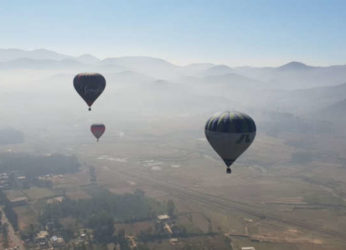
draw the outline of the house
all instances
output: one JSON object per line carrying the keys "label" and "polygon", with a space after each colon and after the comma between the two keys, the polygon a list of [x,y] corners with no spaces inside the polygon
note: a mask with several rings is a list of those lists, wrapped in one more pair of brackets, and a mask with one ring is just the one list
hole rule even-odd
{"label": "house", "polygon": [[50,239],[50,241],[53,247],[63,247],[65,244],[65,242],[63,238],[62,237],[52,236]]}
{"label": "house", "polygon": [[46,231],[41,231],[36,235],[35,242],[37,243],[41,246],[46,246],[48,242],[49,233]]}
{"label": "house", "polygon": [[0,180],[8,180],[9,178],[7,173],[0,173]]}
{"label": "house", "polygon": [[160,222],[166,221],[170,219],[170,216],[166,214],[161,214],[163,215],[158,215],[157,218]]}
{"label": "house", "polygon": [[64,197],[62,196],[58,196],[47,200],[46,203],[49,204],[53,204],[62,202],[64,199]]}
{"label": "house", "polygon": [[130,244],[130,248],[133,249],[137,247],[137,244],[135,240],[135,236],[131,236],[129,235],[125,237],[128,239],[128,240]]}
{"label": "house", "polygon": [[169,233],[169,234],[173,234],[173,232],[170,226],[166,223],[165,222],[164,227],[165,231]]}
{"label": "house", "polygon": [[49,235],[50,234],[46,231],[41,231],[37,234],[36,239],[47,239]]}
{"label": "house", "polygon": [[178,239],[176,238],[171,238],[169,241],[171,245],[176,245],[178,243]]}

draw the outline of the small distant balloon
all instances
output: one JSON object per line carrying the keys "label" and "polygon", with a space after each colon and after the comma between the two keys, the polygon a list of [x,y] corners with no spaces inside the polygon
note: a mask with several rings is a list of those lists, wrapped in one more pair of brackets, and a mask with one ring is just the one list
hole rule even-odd
{"label": "small distant balloon", "polygon": [[90,129],[92,133],[95,137],[97,140],[98,142],[99,140],[99,138],[104,134],[105,130],[105,125],[103,124],[93,124]]}
{"label": "small distant balloon", "polygon": [[78,93],[83,99],[87,104],[89,107],[89,112],[91,109],[91,107],[97,98],[101,95],[104,90],[106,85],[106,81],[105,79],[101,74],[97,73],[80,73],[75,76],[73,81],[74,87]]}
{"label": "small distant balloon", "polygon": [[231,112],[227,111],[222,113],[217,114],[209,118],[205,126],[205,134],[208,141],[217,154],[222,158],[225,163],[227,167],[227,173],[231,173],[230,167],[237,158],[250,146],[254,139],[256,135],[256,127],[255,123],[251,117],[243,113],[237,112]]}

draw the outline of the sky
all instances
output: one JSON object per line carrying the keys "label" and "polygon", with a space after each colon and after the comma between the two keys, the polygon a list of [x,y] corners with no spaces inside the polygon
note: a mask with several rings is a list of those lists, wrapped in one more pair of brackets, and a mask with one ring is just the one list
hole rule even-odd
{"label": "sky", "polygon": [[0,0],[0,48],[38,49],[43,48],[71,55],[91,54],[101,58],[121,56],[148,56],[159,57],[181,65],[202,62],[220,63],[235,66],[251,65],[256,66],[276,66],[292,61],[299,61],[312,65],[346,64],[346,0],[216,0],[122,0],[61,0],[57,1],[37,0]]}

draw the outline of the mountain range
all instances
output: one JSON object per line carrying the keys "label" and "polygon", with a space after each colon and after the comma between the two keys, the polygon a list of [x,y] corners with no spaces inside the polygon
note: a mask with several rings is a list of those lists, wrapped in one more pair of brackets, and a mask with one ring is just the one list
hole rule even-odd
{"label": "mountain range", "polygon": [[44,49],[28,51],[16,49],[0,49],[0,80],[9,95],[5,91],[0,95],[3,99],[3,107],[16,107],[20,110],[20,105],[11,101],[16,97],[30,99],[22,108],[31,106],[33,110],[45,108],[37,102],[45,98],[46,105],[58,108],[57,103],[62,99],[68,102],[81,104],[79,99],[74,98],[75,93],[71,91],[71,80],[76,73],[83,72],[99,72],[107,78],[107,89],[99,103],[103,100],[109,104],[109,108],[118,112],[168,114],[209,114],[219,110],[234,109],[252,113],[260,118],[262,113],[267,121],[271,117],[283,117],[279,114],[293,114],[285,117],[286,128],[289,120],[296,124],[297,118],[318,121],[340,120],[340,117],[346,117],[346,65],[337,65],[325,67],[310,66],[300,62],[291,62],[278,67],[232,67],[208,63],[199,63],[181,66],[173,64],[160,58],[132,56],[128,57],[112,57],[104,59],[100,59],[92,55],[71,56]]}
{"label": "mountain range", "polygon": [[87,54],[75,57],[44,49],[33,50],[29,51],[16,49],[0,49],[0,69],[6,70],[17,69],[55,69],[90,70],[94,69],[98,71],[111,72],[118,71],[132,71],[157,78],[170,79],[182,79],[182,77],[190,77],[196,81],[206,78],[202,80],[234,84],[254,85],[262,88],[277,89],[303,89],[316,87],[337,85],[345,82],[346,76],[346,65],[340,65],[324,67],[319,67],[309,66],[300,62],[290,62],[284,65],[277,67],[238,67],[232,68],[226,65],[216,65],[211,63],[195,64],[179,66],[158,58],[133,56],[129,57],[112,57],[101,60],[94,56]]}

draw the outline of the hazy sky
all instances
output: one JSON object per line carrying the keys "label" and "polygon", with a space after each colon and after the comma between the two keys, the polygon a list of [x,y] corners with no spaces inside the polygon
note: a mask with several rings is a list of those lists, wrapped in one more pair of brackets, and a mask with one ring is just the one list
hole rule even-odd
{"label": "hazy sky", "polygon": [[346,0],[326,0],[241,0],[237,1],[199,0],[125,0],[121,1],[111,0],[61,0],[57,1],[39,0],[0,0],[0,48],[15,48],[30,49],[45,48],[72,55],[89,53],[102,58],[111,56],[144,55],[159,57],[181,64],[196,62],[204,62],[225,63],[231,65],[276,65],[296,60],[315,65],[346,64]]}

